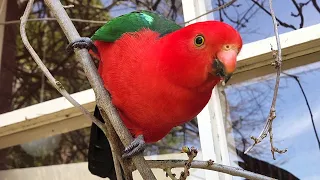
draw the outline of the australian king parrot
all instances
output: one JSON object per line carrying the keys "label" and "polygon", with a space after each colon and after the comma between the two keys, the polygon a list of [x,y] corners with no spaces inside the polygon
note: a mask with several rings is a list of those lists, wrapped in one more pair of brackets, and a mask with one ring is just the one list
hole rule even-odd
{"label": "australian king parrot", "polygon": [[[153,12],[145,11],[136,11],[115,18],[109,21],[95,32],[91,38],[84,37],[69,44],[68,49],[79,48],[87,48],[100,60],[98,71],[104,83],[104,87],[109,91],[112,101],[125,125],[129,130],[135,139],[130,146],[125,149],[123,157],[128,157],[144,150],[145,144],[155,142],[163,138],[174,127],[190,121],[203,109],[209,100],[214,86],[222,80],[226,82],[236,69],[236,58],[242,47],[242,40],[240,34],[232,27],[224,22],[212,21],[199,22],[183,27],[170,20]],[[115,178],[112,156],[108,141],[101,130],[92,123],[88,156],[89,169],[91,173],[101,177]],[[93,115],[103,122],[97,106]]]}

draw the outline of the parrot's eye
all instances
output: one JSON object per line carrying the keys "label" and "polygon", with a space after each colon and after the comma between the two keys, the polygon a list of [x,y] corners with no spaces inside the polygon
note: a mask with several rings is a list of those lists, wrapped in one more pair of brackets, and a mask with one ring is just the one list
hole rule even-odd
{"label": "parrot's eye", "polygon": [[201,35],[197,35],[194,40],[194,44],[198,47],[202,46],[204,43],[204,37]]}
{"label": "parrot's eye", "polygon": [[226,51],[228,51],[232,49],[236,49],[234,45],[232,44],[226,44],[224,45],[223,45],[222,49]]}
{"label": "parrot's eye", "polygon": [[228,51],[228,50],[232,49],[232,45],[228,44],[227,44],[223,46],[223,49]]}

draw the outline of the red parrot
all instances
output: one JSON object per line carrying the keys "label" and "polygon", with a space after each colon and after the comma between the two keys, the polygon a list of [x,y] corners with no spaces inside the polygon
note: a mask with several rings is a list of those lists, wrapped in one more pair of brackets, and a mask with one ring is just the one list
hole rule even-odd
{"label": "red parrot", "polygon": [[[174,127],[190,121],[205,107],[209,100],[214,86],[222,80],[227,81],[236,69],[236,58],[242,46],[242,40],[238,32],[230,26],[222,22],[216,21],[208,21],[195,23],[182,28],[174,22],[154,13],[146,11],[137,11],[113,19],[97,30],[91,38],[83,38],[70,44],[69,48],[84,48],[91,49],[100,60],[99,65],[99,72],[103,80],[105,88],[110,92],[112,101],[125,125],[135,138],[131,145],[125,149],[124,157],[128,157],[143,150],[146,143],[156,142],[164,137]],[[106,153],[111,154],[109,144],[101,131],[93,123],[94,131],[92,128],[89,152],[89,170],[90,168],[90,153],[97,154],[92,159],[99,162],[99,158],[103,159],[101,154]],[[98,168],[98,162],[92,163],[91,172],[95,174],[92,169]],[[96,108],[95,116],[102,118],[98,113]],[[100,176],[108,176],[102,173],[95,173]],[[112,162],[112,158],[104,161]],[[99,152],[93,148],[100,148]]]}

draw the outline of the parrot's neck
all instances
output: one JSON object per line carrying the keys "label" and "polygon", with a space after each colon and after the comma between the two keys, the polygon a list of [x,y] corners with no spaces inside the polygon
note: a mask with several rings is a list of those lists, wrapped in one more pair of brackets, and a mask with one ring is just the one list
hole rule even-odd
{"label": "parrot's neck", "polygon": [[[175,42],[174,38],[169,37],[163,41],[159,41],[159,45],[151,55],[157,58],[158,63],[156,68],[160,70],[161,76],[165,77],[171,82],[177,85],[194,90],[200,92],[211,92],[215,85],[220,82],[221,78],[216,76],[214,76],[210,73],[212,70],[212,64],[207,61],[212,61],[212,59],[209,55],[197,54],[194,53],[185,48],[177,47],[167,42]],[[201,61],[200,58],[206,59]]]}
{"label": "parrot's neck", "polygon": [[201,85],[197,88],[195,89],[199,92],[208,92],[210,91],[211,93],[212,89],[222,80],[219,77],[213,76],[210,74],[208,75],[208,79]]}

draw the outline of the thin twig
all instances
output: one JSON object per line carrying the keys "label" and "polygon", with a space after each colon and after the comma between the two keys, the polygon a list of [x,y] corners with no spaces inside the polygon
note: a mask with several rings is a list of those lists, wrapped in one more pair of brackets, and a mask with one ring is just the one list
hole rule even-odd
{"label": "thin twig", "polygon": [[[113,159],[114,163],[114,166],[116,174],[117,180],[123,180],[122,176],[123,177],[120,165],[122,165],[124,160],[121,157],[121,153],[122,151],[121,146],[122,148],[121,143],[118,136],[117,136],[114,128],[113,128],[111,123],[110,120],[108,120],[107,116],[104,111],[100,111],[99,109],[101,115],[104,119],[108,134],[106,135],[110,145]],[[124,166],[123,169],[125,172],[125,173],[133,175],[132,174],[130,170],[130,172],[126,172],[127,168],[126,170]]]}
{"label": "thin twig", "polygon": [[320,8],[317,2],[317,0],[312,0],[312,2],[316,10],[320,13]]}
{"label": "thin twig", "polygon": [[1,3],[0,9],[0,13],[1,15],[4,8],[4,4],[7,2],[3,0]]}
{"label": "thin twig", "polygon": [[304,18],[303,11],[303,7],[307,6],[311,1],[311,0],[308,1],[304,3],[299,3],[295,0],[291,0],[294,5],[296,8],[298,12],[296,13],[298,14],[293,14],[295,13],[291,12],[291,16],[296,17],[300,17],[300,23],[299,28],[302,28],[304,25]]}
{"label": "thin twig", "polygon": [[306,104],[307,105],[311,120],[313,128],[317,141],[319,149],[320,151],[320,142],[319,137],[315,124],[312,111],[310,106],[306,95],[304,91],[304,88],[303,88],[298,76],[290,74],[283,72],[281,72],[291,78],[295,79],[295,80],[298,84],[301,91],[304,97]]}
{"label": "thin twig", "polygon": [[184,171],[182,171],[180,176],[179,180],[186,180],[186,179],[190,174],[189,170],[191,166],[191,164],[193,160],[197,155],[198,151],[193,147],[191,147],[191,149],[187,147],[183,147],[182,150],[182,152],[187,153],[188,157],[188,161],[186,162],[184,167]]}
{"label": "thin twig", "polygon": [[[51,84],[74,106],[79,108],[82,113],[89,119],[93,121],[103,132],[106,136],[110,139],[112,131],[108,130],[108,126],[106,126],[89,113],[86,109],[73,99],[67,91],[66,91],[61,83],[55,79],[43,63],[28,41],[27,36],[25,30],[27,19],[31,11],[33,3],[33,0],[29,1],[24,14],[21,18],[21,22],[20,31],[22,39],[23,42],[35,61],[48,79]],[[118,165],[118,161],[116,157],[115,155],[114,159],[115,169],[117,173],[118,180],[121,180],[122,176],[118,174],[121,173],[121,169],[119,169]],[[114,155],[118,154],[114,150],[114,145],[113,147],[111,143],[111,149]]]}
{"label": "thin twig", "polygon": [[[101,21],[91,20],[81,19],[71,18],[71,21],[76,22],[88,23],[99,24],[104,24],[108,21]],[[57,19],[55,18],[31,18],[26,20],[27,22],[40,21],[57,21]],[[20,23],[21,20],[14,20],[10,21],[0,22],[0,25],[17,24]]]}
{"label": "thin twig", "polygon": [[30,0],[21,19],[20,32],[22,39],[23,42],[25,46],[30,53],[33,58],[43,72],[44,74],[48,79],[51,84],[61,93],[61,95],[65,97],[71,104],[80,109],[80,110],[87,118],[91,120],[106,134],[106,129],[103,123],[102,123],[93,116],[82,106],[74,99],[72,97],[65,89],[61,83],[55,79],[43,63],[42,61],[33,48],[30,44],[26,34],[25,27],[27,20],[32,8],[34,0]]}
{"label": "thin twig", "polygon": [[[71,96],[65,89],[61,83],[54,78],[50,72],[43,63],[42,61],[29,42],[26,33],[25,28],[28,17],[32,9],[33,4],[34,0],[30,0],[28,3],[24,13],[21,19],[20,31],[23,43],[37,64],[43,72],[43,73],[48,79],[51,84],[68,100],[71,104],[80,109],[81,112],[89,119],[99,127],[108,138],[110,137],[110,131],[107,130],[107,127],[93,116],[82,106],[74,99]],[[121,171],[118,166],[118,162],[116,158],[114,158],[114,162],[116,171],[117,172],[121,172]],[[111,149],[113,153],[113,148],[111,145]],[[118,173],[117,174],[117,177],[122,177],[118,175]],[[115,151],[114,154],[116,154]]]}
{"label": "thin twig", "polygon": [[[93,62],[90,55],[86,49],[81,49],[79,50],[75,50],[75,54],[80,61],[91,86],[95,93],[98,107],[102,109],[107,115],[108,119],[103,116],[105,121],[110,121],[112,125],[124,146],[128,146],[133,140],[133,138],[127,129],[124,125],[115,108],[112,104],[110,96],[106,89],[104,88],[102,80],[98,73],[94,63]],[[63,31],[67,37],[70,43],[80,38],[80,36],[67,14],[60,1],[56,0],[45,0],[46,4],[57,19]],[[148,166],[141,153],[140,154],[132,157],[132,160],[143,178],[150,180],[156,179],[150,168]]]}
{"label": "thin twig", "polygon": [[227,7],[231,5],[238,0],[232,0],[228,2],[209,11],[207,11],[207,12],[196,17],[190,20],[186,21],[183,23],[182,24],[182,25],[190,23],[192,21],[202,17],[208,14],[212,13],[216,11],[218,11]]}
{"label": "thin twig", "polygon": [[[279,20],[281,19],[276,18],[276,19],[279,23],[280,25],[287,28],[292,28],[290,29],[296,30],[297,28],[291,24],[287,24],[286,22]],[[262,5],[256,0],[251,0],[252,2],[260,8],[266,13],[271,16],[271,12],[270,12]]]}
{"label": "thin twig", "polygon": [[[211,13],[227,7],[234,3],[237,0],[231,0],[231,1],[227,3],[213,9],[192,19],[181,24],[186,24],[201,17]],[[74,22],[88,23],[97,24],[105,24],[107,21],[88,20],[87,19],[69,18]],[[55,21],[58,19],[54,18],[32,18],[27,20],[28,22],[37,21]],[[11,20],[13,21],[0,22],[0,26],[1,25],[15,24],[20,23],[20,20]]]}
{"label": "thin twig", "polygon": [[[238,168],[219,164],[215,163],[211,160],[205,161],[197,161],[193,159],[196,157],[198,150],[193,147],[189,148],[185,146],[184,145],[181,152],[187,153],[188,157],[188,160],[149,160],[147,161],[150,168],[161,168],[165,171],[167,176],[168,176],[173,180],[184,180],[189,176],[189,170],[190,168],[194,168],[212,170],[214,171],[226,173],[234,176],[238,176],[254,180],[273,180],[273,178],[258,174]],[[184,171],[181,174],[180,178],[178,179],[176,177],[176,175],[171,172],[172,167],[173,168],[177,168],[180,167],[184,167]]]}
{"label": "thin twig", "polygon": [[176,174],[172,173],[171,169],[173,168],[165,168],[164,171],[166,172],[166,176],[172,179],[173,180],[179,180],[176,178]]}
{"label": "thin twig", "polygon": [[[211,170],[228,174],[235,176],[243,177],[252,180],[276,180],[273,178],[251,172],[240,168],[228,166],[220,164],[215,163],[211,160],[207,161],[201,161],[193,160],[191,167],[192,168],[202,169]],[[185,160],[148,160],[147,162],[150,168],[161,168],[159,169],[174,168],[185,167],[185,164],[189,161]]]}
{"label": "thin twig", "polygon": [[64,5],[63,8],[68,9],[69,8],[73,8],[75,6],[72,4],[70,5]]}
{"label": "thin twig", "polygon": [[[230,6],[231,5],[238,0],[231,0],[231,1],[224,4],[211,10],[192,19],[182,23],[181,25],[189,23],[192,21],[202,17],[213,12],[223,9]],[[88,23],[97,24],[104,24],[109,21],[103,21],[91,20],[83,19],[73,18],[69,18],[74,22]],[[58,20],[55,18],[30,18],[32,19],[27,19],[28,22],[37,21],[54,21]],[[21,20],[14,20],[10,21],[0,22],[0,25],[16,24],[21,22],[19,21]]]}
{"label": "thin twig", "polygon": [[277,44],[277,51],[274,51],[272,47],[271,48],[274,58],[275,56],[275,61],[273,64],[277,70],[276,75],[276,80],[272,102],[267,121],[262,131],[258,137],[257,138],[252,136],[250,138],[254,140],[254,144],[249,147],[245,152],[245,154],[249,152],[254,146],[262,141],[267,135],[269,132],[270,138],[271,152],[274,160],[275,158],[274,152],[282,153],[286,153],[287,149],[283,150],[280,150],[274,146],[273,140],[272,125],[273,120],[276,118],[276,103],[278,92],[280,82],[280,78],[282,61],[282,53],[281,48],[280,39],[278,31],[278,25],[272,5],[272,0],[269,0],[270,12],[273,22],[274,31]]}

